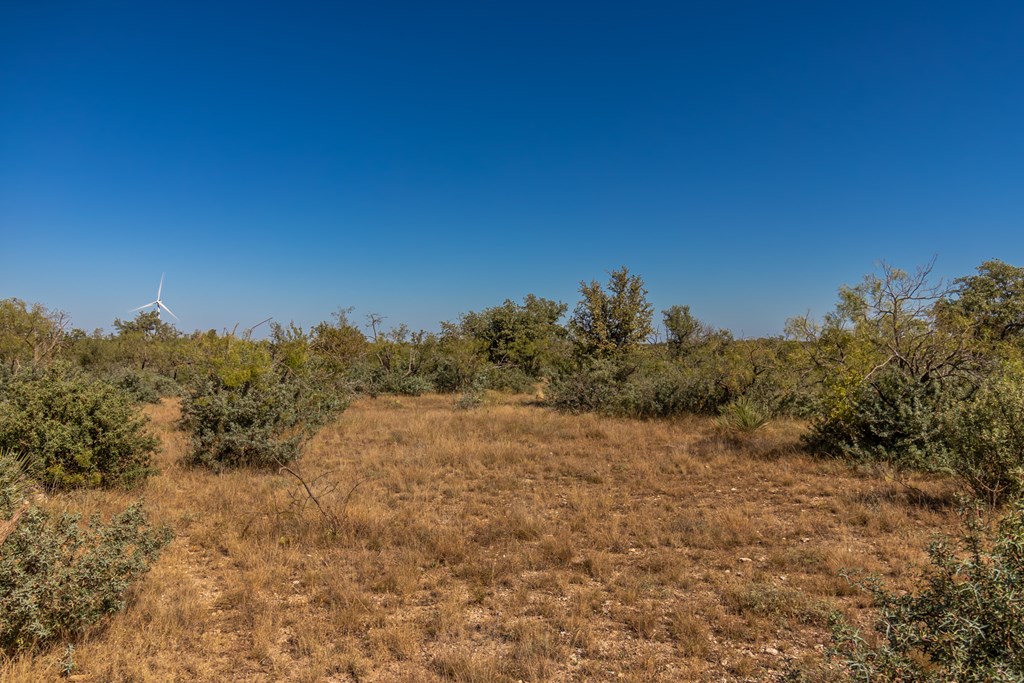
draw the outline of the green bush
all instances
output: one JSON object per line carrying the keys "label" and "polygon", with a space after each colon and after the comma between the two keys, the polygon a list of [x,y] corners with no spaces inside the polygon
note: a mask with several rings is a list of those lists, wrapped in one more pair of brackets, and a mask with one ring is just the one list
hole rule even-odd
{"label": "green bush", "polygon": [[841,409],[833,410],[815,420],[804,442],[808,450],[819,455],[844,458],[862,463],[885,463],[899,470],[935,471],[944,469],[947,461],[942,431],[942,415],[946,408],[955,401],[956,393],[935,383],[923,383],[894,370],[882,372],[870,381],[864,382],[853,391],[852,398]]}
{"label": "green bush", "polygon": [[535,390],[539,380],[516,366],[492,366],[486,370],[486,387],[499,391],[514,393],[527,393]]}
{"label": "green bush", "polygon": [[1009,369],[984,383],[972,398],[953,407],[945,424],[944,434],[949,460],[949,468],[967,484],[976,496],[994,506],[1024,493],[1024,373],[1018,370]]}
{"label": "green bush", "polygon": [[108,378],[110,382],[133,398],[136,402],[155,404],[165,397],[179,395],[181,391],[180,386],[173,379],[154,372],[125,369],[117,372]]}
{"label": "green bush", "polygon": [[728,400],[729,393],[712,375],[684,365],[663,363],[644,366],[631,376],[624,386],[620,406],[622,414],[639,418],[664,418],[687,414],[714,414],[719,407]]}
{"label": "green bush", "polygon": [[19,372],[7,381],[0,403],[0,447],[25,453],[38,463],[41,471],[35,473],[45,484],[57,487],[129,485],[152,473],[151,458],[160,441],[145,431],[147,421],[127,394],[104,381],[98,380],[68,365],[58,364],[45,370]]}
{"label": "green bush", "polygon": [[621,395],[623,382],[621,369],[613,361],[592,361],[566,371],[555,374],[546,390],[546,402],[556,409],[572,413],[593,412],[616,412],[621,402]]}
{"label": "green bush", "polygon": [[464,410],[474,409],[483,405],[485,401],[486,392],[489,387],[488,378],[484,375],[478,375],[473,383],[465,389],[455,402],[456,408]]}
{"label": "green bush", "polygon": [[[389,393],[399,393],[409,395],[417,395],[433,391],[441,393],[455,393],[468,389],[473,383],[478,373],[477,367],[463,362],[458,358],[440,356],[434,360],[428,373],[399,377],[397,382],[392,381]],[[475,365],[484,365],[481,361]],[[417,392],[412,394],[410,388]]]}
{"label": "green bush", "polygon": [[282,465],[297,459],[302,444],[335,414],[346,406],[346,402],[338,391],[311,378],[292,375],[281,378],[269,373],[258,380],[230,386],[214,376],[196,387],[183,399],[181,425],[191,436],[192,446],[189,458],[194,462],[215,468],[244,466],[265,467]]}
{"label": "green bush", "polygon": [[963,538],[938,541],[930,547],[931,564],[923,575],[922,588],[916,594],[888,593],[876,581],[864,584],[874,597],[880,614],[875,627],[878,645],[873,645],[839,616],[833,617],[833,652],[853,680],[876,683],[913,681],[934,682],[958,681],[962,683],[1024,680],[1024,507],[1019,506],[1002,520],[995,535],[987,533],[978,521],[969,521]]}
{"label": "green bush", "polygon": [[[417,396],[435,391],[436,389],[433,376],[396,370],[388,370],[368,360],[353,365],[346,370],[345,379],[353,392],[374,397],[383,394],[390,394],[410,396]],[[445,387],[444,391],[451,392],[456,390],[450,387]]]}
{"label": "green bush", "polygon": [[671,417],[683,414],[712,414],[729,399],[727,390],[710,375],[675,363],[638,362],[627,359],[593,361],[566,372],[556,374],[548,388],[547,394],[549,405],[570,412],[594,412],[645,419]]}
{"label": "green bush", "polygon": [[172,537],[169,529],[150,527],[140,504],[135,504],[105,524],[96,516],[83,528],[78,515],[65,514],[55,519],[37,507],[29,508],[0,547],[0,647],[9,654],[24,650],[31,650],[74,637],[105,616],[124,609],[128,589],[145,573]]}
{"label": "green bush", "polygon": [[433,381],[428,377],[416,374],[405,374],[397,372],[380,372],[373,375],[374,389],[371,393],[377,394],[381,393],[411,396],[417,396],[434,391],[435,387]]}

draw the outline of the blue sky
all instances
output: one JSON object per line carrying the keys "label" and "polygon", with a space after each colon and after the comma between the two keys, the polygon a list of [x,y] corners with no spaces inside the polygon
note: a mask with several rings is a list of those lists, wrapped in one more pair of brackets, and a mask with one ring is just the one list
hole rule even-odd
{"label": "blue sky", "polygon": [[857,282],[880,258],[908,269],[937,255],[937,273],[959,277],[990,257],[1024,266],[1024,4],[1017,2],[804,2],[368,3],[7,2],[0,9],[0,297],[14,296],[68,311],[83,329],[105,326],[152,298],[161,273],[166,271],[165,298],[186,330],[246,326],[269,316],[310,325],[343,306],[421,328],[531,292],[574,304],[580,280],[600,279],[623,263],[644,277],[656,308],[688,303],[702,320],[747,335],[779,333],[788,316],[829,310],[839,284]]}

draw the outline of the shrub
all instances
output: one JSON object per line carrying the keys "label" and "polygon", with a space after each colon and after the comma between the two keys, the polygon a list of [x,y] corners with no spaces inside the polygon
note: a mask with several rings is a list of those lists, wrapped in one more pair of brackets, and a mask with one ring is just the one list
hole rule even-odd
{"label": "shrub", "polygon": [[140,504],[134,504],[105,524],[96,516],[83,528],[78,515],[66,514],[54,519],[40,508],[32,507],[20,518],[15,529],[0,546],[0,647],[9,654],[22,650],[35,649],[76,636],[105,616],[123,609],[129,587],[143,575],[172,537],[170,529],[150,527]]}
{"label": "shrub", "polygon": [[[412,373],[396,370],[391,371],[367,361],[355,364],[348,368],[344,376],[349,386],[353,392],[375,397],[381,394],[390,394],[410,396],[417,396],[435,391],[434,377],[416,373]],[[442,390],[448,392],[456,390],[446,385]],[[441,378],[441,382],[447,382],[446,378]]]}
{"label": "shrub", "polygon": [[484,405],[486,392],[488,388],[488,378],[483,375],[478,375],[472,383],[460,396],[455,402],[456,409],[468,410]]}
{"label": "shrub", "polygon": [[711,414],[728,399],[728,392],[709,374],[673,363],[638,363],[628,359],[593,361],[555,376],[547,390],[548,401],[553,407],[570,412],[594,412],[639,418],[664,418],[688,413]]}
{"label": "shrub", "polygon": [[455,402],[455,407],[461,410],[469,410],[480,407],[484,404],[485,400],[483,391],[478,391],[470,390],[460,395]]}
{"label": "shrub", "polygon": [[537,379],[520,368],[513,366],[490,366],[486,372],[486,383],[488,387],[498,391],[517,393],[526,393],[534,390],[538,383]]}
{"label": "shrub", "polygon": [[862,383],[852,391],[850,398],[813,422],[804,443],[811,452],[826,456],[839,457],[866,463],[885,463],[899,470],[918,470],[933,471],[943,469],[946,463],[941,417],[944,409],[955,400],[955,392],[936,383],[922,383],[895,370],[883,372],[871,380]]}
{"label": "shrub", "polygon": [[129,485],[152,473],[151,458],[160,441],[145,431],[147,421],[127,394],[106,382],[95,379],[70,366],[58,364],[45,370],[17,373],[7,382],[5,394],[0,400],[0,447],[27,453],[39,465],[40,471],[35,473],[45,484],[56,487]]}
{"label": "shrub", "polygon": [[879,644],[872,645],[839,616],[833,617],[833,651],[853,680],[879,682],[925,681],[942,682],[1020,681],[1024,676],[1024,507],[1019,506],[1002,520],[994,536],[985,532],[978,520],[968,521],[966,532],[961,539],[947,539],[934,543],[929,550],[931,562],[923,577],[923,588],[916,594],[888,593],[876,581],[864,584],[874,597],[880,614],[875,627]]}
{"label": "shrub", "polygon": [[181,388],[173,379],[157,373],[146,371],[122,370],[110,377],[109,381],[130,396],[138,403],[158,404],[163,397],[180,395]]}
{"label": "shrub", "polygon": [[726,431],[736,433],[753,433],[767,424],[769,420],[764,410],[754,400],[744,396],[722,407],[718,423],[719,427]]}
{"label": "shrub", "polygon": [[639,418],[664,418],[685,414],[714,414],[718,407],[728,400],[729,393],[710,373],[702,372],[703,368],[693,368],[674,364],[654,364],[641,367],[625,384],[623,397],[619,404],[624,414]]}
{"label": "shrub", "polygon": [[991,379],[982,386],[971,399],[953,407],[945,424],[944,435],[947,447],[950,469],[966,483],[976,496],[994,506],[1024,493],[1024,372],[1010,370]]}
{"label": "shrub", "polygon": [[419,395],[410,393],[407,388],[416,386],[414,378],[423,380],[422,389],[418,393],[426,393],[433,390],[442,393],[454,393],[465,390],[472,385],[478,373],[475,366],[463,362],[459,359],[442,355],[434,360],[430,373],[401,377],[397,383],[391,385],[400,391],[392,391],[388,393],[403,393],[407,395]]}
{"label": "shrub", "polygon": [[557,409],[572,413],[593,412],[614,412],[621,401],[622,381],[622,370],[612,361],[593,361],[564,372],[557,373],[552,379],[546,391],[546,399],[549,405]]}
{"label": "shrub", "polygon": [[345,407],[346,402],[337,391],[309,377],[289,376],[279,378],[270,373],[256,381],[233,385],[226,384],[215,376],[195,387],[183,401],[181,425],[191,435],[192,443],[190,458],[193,462],[215,468],[245,466],[265,467],[285,464],[297,458],[302,444],[336,413]]}
{"label": "shrub", "polygon": [[418,396],[433,391],[435,387],[430,378],[415,374],[404,374],[397,372],[387,372],[374,375],[375,390],[371,393],[382,393],[412,396]]}

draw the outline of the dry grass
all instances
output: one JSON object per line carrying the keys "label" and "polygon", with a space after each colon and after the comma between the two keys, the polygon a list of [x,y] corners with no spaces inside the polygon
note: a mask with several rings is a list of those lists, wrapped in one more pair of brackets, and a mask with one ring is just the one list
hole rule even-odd
{"label": "dry grass", "polygon": [[[916,504],[890,485],[835,464],[808,460],[796,447],[800,424],[773,424],[742,440],[724,439],[710,419],[646,422],[557,414],[511,397],[471,410],[457,410],[449,396],[361,401],[312,441],[298,469],[317,491],[336,490],[321,501],[337,523],[300,501],[293,477],[246,471],[216,475],[180,464],[185,438],[174,428],[178,407],[170,401],[149,410],[164,445],[160,474],[141,491],[156,520],[172,525],[178,534],[127,609],[77,644],[75,678],[81,681],[614,681],[765,680],[776,676],[790,659],[814,662],[828,638],[824,625],[828,609],[862,610],[866,601],[837,576],[843,567],[874,572],[906,585],[931,535],[953,523],[949,509]],[[0,678],[10,682],[55,680],[62,651],[4,663]],[[52,504],[103,511],[122,507],[139,493],[86,492],[57,497]],[[948,494],[941,482],[917,481],[940,499]]]}

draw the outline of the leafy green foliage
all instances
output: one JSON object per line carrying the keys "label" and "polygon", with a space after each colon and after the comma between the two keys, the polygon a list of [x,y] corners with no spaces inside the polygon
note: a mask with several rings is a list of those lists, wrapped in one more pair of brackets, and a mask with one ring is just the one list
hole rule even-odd
{"label": "leafy green foliage", "polygon": [[311,344],[314,352],[326,360],[334,368],[340,371],[355,364],[363,357],[367,350],[368,342],[363,332],[350,322],[348,318],[351,309],[341,308],[332,315],[335,319],[334,324],[323,322],[313,328]]}
{"label": "leafy green foliage", "polygon": [[[116,319],[114,325],[116,332],[107,339],[108,357],[98,356],[92,371],[118,377],[127,372],[154,374],[173,379],[183,379],[178,372],[184,368],[187,377],[188,356],[187,352],[188,342],[173,325],[161,320],[156,311],[144,311],[137,314],[135,318],[127,321]],[[89,339],[76,338],[74,344],[75,349],[85,350],[93,345]]]}
{"label": "leafy green foliage", "polygon": [[1024,268],[1015,267],[998,260],[991,260],[983,263],[977,268],[978,274],[956,280],[956,299],[948,306],[952,311],[967,318],[981,338],[1003,342],[1021,339],[1024,334]]}
{"label": "leafy green foliage", "polygon": [[477,380],[463,392],[455,403],[456,407],[463,410],[467,410],[479,407],[484,404],[487,387],[487,379],[481,375]]}
{"label": "leafy green foliage", "polygon": [[546,390],[546,402],[554,408],[571,413],[594,412],[614,413],[620,411],[623,401],[623,387],[629,372],[618,364],[607,360],[595,360],[555,375]]}
{"label": "leafy green foliage", "polygon": [[596,281],[580,283],[581,300],[577,305],[569,324],[570,337],[576,345],[578,353],[587,357],[609,357],[636,349],[653,333],[652,319],[654,310],[647,300],[647,291],[640,276],[630,275],[628,269],[624,266],[618,270],[611,272],[606,290]]}
{"label": "leafy green foliage", "polygon": [[942,416],[944,410],[956,397],[936,384],[923,384],[893,369],[887,369],[854,389],[844,410],[814,421],[804,441],[809,450],[820,455],[844,458],[863,463],[884,463],[900,471],[912,470],[941,471],[946,464]]}
{"label": "leafy green foliage", "polygon": [[222,337],[208,336],[205,341],[211,354],[203,361],[208,373],[204,379],[195,383],[183,400],[181,425],[191,436],[192,445],[189,457],[193,462],[215,468],[246,466],[263,467],[284,465],[298,457],[302,443],[347,404],[343,387],[332,381],[332,376],[310,356],[305,334],[297,328],[279,328],[270,344],[227,336]]}
{"label": "leafy green foliage", "polygon": [[468,335],[464,334],[460,326],[442,322],[442,333],[438,336],[425,334],[418,342],[421,361],[417,366],[418,374],[432,385],[432,390],[447,393],[452,393],[469,390],[476,386],[486,383],[486,373],[490,366],[480,341]]}
{"label": "leafy green foliage", "polygon": [[483,382],[487,387],[494,390],[515,393],[524,393],[536,390],[538,379],[517,367],[501,366],[492,366],[485,369]]}
{"label": "leafy green foliage", "polygon": [[8,653],[39,648],[77,636],[99,620],[124,608],[129,588],[146,572],[172,537],[169,529],[151,527],[140,504],[134,504],[105,524],[96,516],[84,527],[78,515],[66,514],[56,518],[34,506],[20,518],[15,529],[0,547],[0,647]]}
{"label": "leafy green foliage", "polygon": [[138,403],[147,403],[154,404],[159,403],[162,398],[179,395],[181,391],[180,386],[173,379],[151,371],[126,369],[114,372],[107,378],[113,385],[127,394]]}
{"label": "leafy green foliage", "polygon": [[58,363],[44,370],[19,372],[7,382],[0,400],[0,447],[26,453],[39,463],[41,470],[38,475],[45,484],[57,487],[98,486],[127,486],[152,473],[151,459],[158,446],[158,440],[144,430],[147,420],[127,394],[108,383],[94,378],[66,364]]}
{"label": "leafy green foliage", "polygon": [[970,392],[976,377],[984,372],[987,360],[972,340],[970,326],[942,312],[952,290],[930,280],[930,264],[912,274],[883,264],[881,276],[869,275],[856,287],[842,287],[836,309],[819,326],[801,317],[788,323],[789,334],[800,340],[810,374],[815,376],[821,388],[806,445],[814,453],[866,462],[882,462],[899,469],[943,470],[946,464],[940,417],[944,410]]}
{"label": "leafy green foliage", "polygon": [[966,532],[961,539],[947,539],[934,543],[929,550],[931,562],[924,575],[921,589],[915,595],[887,592],[876,581],[864,584],[873,595],[880,614],[875,629],[878,644],[873,644],[840,617],[833,617],[834,656],[838,657],[853,680],[869,682],[946,682],[1019,681],[1024,679],[1024,507],[1019,506],[1002,520],[994,537],[986,533],[978,521],[969,519]]}
{"label": "leafy green foliage", "polygon": [[663,323],[666,333],[666,343],[672,356],[678,358],[684,356],[695,347],[706,341],[713,331],[692,315],[689,306],[675,305],[663,311]]}
{"label": "leafy green foliage", "polygon": [[684,414],[713,414],[719,406],[729,400],[729,394],[725,387],[717,383],[710,373],[705,372],[708,368],[696,368],[678,364],[659,362],[649,362],[643,364],[630,374],[622,387],[622,392],[617,401],[616,414],[640,418],[666,418]]}
{"label": "leafy green foliage", "polygon": [[482,312],[465,314],[460,323],[460,332],[478,343],[487,361],[498,368],[514,368],[533,378],[539,378],[548,373],[564,353],[565,330],[558,322],[567,310],[567,305],[530,294],[525,297],[521,305],[507,299],[501,306],[486,309]]}
{"label": "leafy green foliage", "polygon": [[727,392],[710,377],[692,369],[675,364],[634,358],[628,359],[591,361],[556,375],[552,380],[546,392],[547,402],[555,408],[575,413],[592,412],[641,418],[663,418],[688,413],[711,414],[728,399]]}
{"label": "leafy green foliage", "polygon": [[968,400],[955,404],[950,408],[943,433],[949,460],[949,468],[967,484],[976,496],[994,506],[1024,494],[1024,369],[1019,364],[1006,368],[992,377]]}
{"label": "leafy green foliage", "polygon": [[572,412],[591,411],[642,418],[665,418],[683,414],[716,414],[722,406],[745,396],[768,414],[803,414],[809,401],[804,379],[793,368],[794,343],[778,339],[734,340],[728,332],[716,330],[691,316],[687,307],[675,306],[665,311],[667,324],[674,328],[666,345],[649,345],[611,357],[599,359],[578,358],[577,366],[564,368],[555,374],[546,392],[549,404]]}
{"label": "leafy green foliage", "polygon": [[0,299],[0,364],[13,374],[21,368],[36,366],[53,359],[64,339],[69,320],[65,313],[57,311],[50,311],[40,304],[29,304],[17,298]]}

